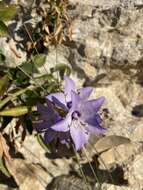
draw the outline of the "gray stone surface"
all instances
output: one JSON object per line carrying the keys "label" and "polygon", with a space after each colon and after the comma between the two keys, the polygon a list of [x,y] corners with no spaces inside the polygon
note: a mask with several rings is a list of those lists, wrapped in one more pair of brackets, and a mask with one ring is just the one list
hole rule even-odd
{"label": "gray stone surface", "polygon": [[[71,36],[72,41],[56,47],[50,46],[47,55],[46,64],[39,69],[41,73],[49,72],[51,68],[62,63],[68,66],[72,69],[72,76],[79,88],[83,85],[95,86],[92,96],[94,98],[104,95],[106,99],[103,107],[110,109],[109,118],[103,119],[103,124],[107,129],[107,140],[111,135],[122,136],[122,140],[128,138],[130,142],[125,143],[110,141],[108,148],[107,142],[97,138],[93,139],[90,148],[87,145],[89,160],[95,161],[99,169],[109,173],[111,168],[116,168],[119,164],[123,172],[123,177],[128,180],[128,186],[114,185],[103,182],[102,190],[142,190],[143,184],[143,173],[142,169],[143,161],[142,157],[143,125],[143,117],[137,117],[132,115],[132,111],[135,106],[143,104],[143,89],[141,85],[136,83],[142,83],[143,79],[142,75],[143,71],[143,66],[142,62],[143,56],[143,0],[131,0],[133,1],[121,0],[69,0],[73,8],[69,10],[72,20],[70,28]],[[70,170],[79,168],[79,165],[71,159],[58,159],[52,160],[46,157],[45,152],[39,145],[34,137],[28,136],[23,145],[19,150],[24,156],[26,160],[15,159],[10,169],[15,179],[21,190],[44,190],[51,181],[56,178],[60,187],[58,188],[63,190],[63,184],[59,183],[61,177],[55,178],[64,174],[64,179],[71,175],[69,173]],[[12,40],[8,43],[5,38],[1,38],[0,43],[1,49],[7,56],[6,61],[6,65],[15,66],[26,60],[26,52],[17,49],[16,43]],[[98,140],[102,142],[100,154],[94,159],[96,152],[94,146]],[[82,164],[89,163],[85,155],[81,159]],[[20,4],[27,5],[27,1],[22,1]],[[6,187],[1,187],[5,190],[9,189]],[[18,58],[17,53],[22,57]],[[16,54],[14,53],[16,49]]]}
{"label": "gray stone surface", "polygon": [[112,136],[108,136],[104,137],[97,141],[97,142],[94,147],[95,147],[96,151],[99,153],[104,152],[114,147],[116,147],[122,144],[130,143],[130,139],[120,136],[114,135],[110,135]]}
{"label": "gray stone surface", "polygon": [[[111,68],[115,69],[117,74],[119,72],[118,69],[120,69],[129,76],[131,72],[133,76],[139,66],[142,59],[143,45],[143,40],[142,36],[143,32],[143,24],[142,20],[143,12],[141,8],[138,8],[138,6],[142,6],[142,1],[109,1],[111,2],[105,0],[101,1],[81,1],[83,2],[77,0],[76,8],[72,13],[76,15],[72,22],[71,28],[72,32],[72,37],[73,41],[82,45],[83,50],[85,65],[81,58],[78,62],[78,59],[74,60],[75,64],[84,70],[84,66],[88,64],[93,66],[103,71],[108,75],[112,75],[113,71],[106,68]],[[120,78],[120,75],[117,76]],[[72,54],[76,54],[75,52]]]}
{"label": "gray stone surface", "polygon": [[141,188],[142,186],[143,188],[143,171],[142,167],[143,161],[143,153],[139,154],[138,154],[133,161],[132,164],[128,165],[128,170],[126,174],[126,175],[128,178],[128,180],[131,185],[132,186]]}

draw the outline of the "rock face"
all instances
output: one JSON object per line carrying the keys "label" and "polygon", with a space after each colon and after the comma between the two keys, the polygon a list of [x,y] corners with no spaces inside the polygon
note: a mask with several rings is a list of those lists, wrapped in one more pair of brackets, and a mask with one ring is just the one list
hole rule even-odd
{"label": "rock face", "polygon": [[130,140],[127,138],[120,136],[107,136],[103,138],[102,138],[98,141],[97,142],[95,145],[95,148],[98,153],[104,152],[114,147],[118,146],[122,144],[130,143]]}
{"label": "rock face", "polygon": [[[109,108],[109,117],[103,119],[103,126],[107,128],[107,132],[106,137],[101,137],[95,138],[87,149],[89,158],[85,161],[82,156],[80,162],[85,171],[87,164],[90,169],[86,174],[90,180],[96,182],[95,177],[88,175],[92,171],[88,162],[92,161],[91,163],[97,173],[101,173],[101,189],[106,190],[142,190],[143,184],[143,105],[143,89],[141,85],[143,82],[143,0],[82,0],[69,0],[70,4],[68,12],[72,16],[70,30],[72,40],[56,47],[50,46],[47,55],[46,64],[39,69],[41,73],[49,72],[51,68],[59,64],[64,64],[68,66],[72,69],[72,76],[78,86],[86,85],[95,87],[92,96],[95,98],[101,96],[105,96],[106,100],[103,108]],[[74,177],[69,174],[71,170],[79,168],[72,159],[58,159],[52,160],[46,155],[44,150],[39,145],[33,137],[28,137],[25,142],[24,146],[19,151],[24,155],[25,160],[16,160],[11,167],[11,172],[19,186],[20,190],[34,190],[42,190],[47,188],[47,190],[64,190],[68,189],[75,190],[80,188],[84,190],[85,186],[83,179]],[[5,39],[0,39],[1,47],[5,53],[8,52],[6,63],[13,67],[19,64],[26,59],[26,52],[20,52],[22,58],[21,59],[16,56]],[[111,175],[115,179],[117,178],[112,170],[117,168],[118,165],[121,169],[122,173],[122,178],[127,181],[126,187],[124,183],[114,183],[111,179],[108,184],[107,181],[102,174]],[[139,115],[132,110],[138,105],[138,111]],[[8,189],[6,186],[0,187],[2,189]],[[94,184],[96,190],[99,184]],[[17,169],[15,173],[13,167]],[[72,179],[74,182],[71,186]],[[88,189],[93,188],[91,185]],[[22,1],[24,5],[26,1]]]}
{"label": "rock face", "polygon": [[74,21],[73,19],[73,40],[80,43],[83,41],[83,44],[85,48],[85,54],[88,61],[93,64],[102,66],[108,64],[112,66],[126,67],[128,65],[132,66],[136,66],[138,61],[142,58],[143,43],[142,34],[142,13],[143,15],[142,9],[138,8],[136,1],[129,3],[126,1],[109,1],[111,2],[105,0],[101,1],[87,1],[81,2],[80,0],[76,6],[75,12],[76,16]]}
{"label": "rock face", "polygon": [[63,190],[61,189],[68,190],[92,190],[93,187],[91,185],[87,184],[86,184],[84,180],[76,176],[72,175],[68,176],[69,175],[65,176],[67,175],[63,176],[61,176],[54,179],[50,185],[48,186],[47,190],[61,190],[59,189]]}
{"label": "rock face", "polygon": [[[72,33],[72,38],[78,48],[78,52],[71,50],[73,56],[72,62],[82,69],[89,78],[93,80],[99,74],[104,73],[106,77],[105,83],[107,83],[107,78],[111,79],[110,81],[115,79],[115,72],[116,74],[116,79],[122,78],[124,72],[124,77],[129,76],[129,78],[137,76],[135,74],[142,68],[141,64],[143,48],[143,40],[142,36],[143,30],[142,31],[143,25],[142,20],[143,12],[142,8],[143,2],[141,1],[111,1],[109,2],[105,0],[99,1],[76,1],[70,1],[75,4],[75,9],[71,11],[71,14],[75,14],[71,27]],[[93,71],[96,67],[96,70],[92,76],[90,72],[86,72],[84,67],[89,68],[93,67]],[[123,72],[120,75],[120,69]],[[140,83],[142,79],[140,77],[139,81]],[[76,58],[79,57],[79,59]]]}
{"label": "rock face", "polygon": [[[116,190],[114,189],[119,190],[142,190],[142,187],[138,188],[134,187],[120,186],[111,185],[103,184],[102,189],[105,190]],[[94,190],[96,190],[95,188]]]}
{"label": "rock face", "polygon": [[134,141],[143,142],[143,126],[141,122],[135,129],[133,132],[132,137],[132,138]]}
{"label": "rock face", "polygon": [[143,171],[142,167],[143,161],[143,153],[139,155],[137,155],[132,164],[132,165],[129,166],[128,177],[129,175],[129,182],[132,183],[130,184],[134,186],[138,186],[142,187],[143,185]]}
{"label": "rock face", "polygon": [[[111,167],[115,164],[117,164],[121,165],[127,163],[130,159],[134,159],[132,158],[136,156],[134,155],[141,153],[143,149],[142,150],[142,145],[140,144],[134,143],[136,144],[130,143],[126,143],[128,144],[123,144],[116,147],[112,148],[109,150],[103,153],[99,156],[99,162],[101,163],[102,167],[106,168],[105,167],[105,166],[107,167]],[[102,163],[104,162],[104,167]]]}

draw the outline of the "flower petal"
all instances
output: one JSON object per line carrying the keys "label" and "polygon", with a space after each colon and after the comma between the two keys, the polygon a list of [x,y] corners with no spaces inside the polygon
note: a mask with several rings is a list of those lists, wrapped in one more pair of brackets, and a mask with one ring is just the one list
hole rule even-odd
{"label": "flower petal", "polygon": [[41,114],[41,118],[45,120],[47,120],[47,118],[49,115],[52,116],[54,115],[54,110],[52,109],[52,105],[50,104],[47,106],[41,105],[43,104],[38,103],[37,106],[37,111]]}
{"label": "flower petal", "polygon": [[97,99],[92,101],[91,99],[91,101],[92,105],[96,111],[96,112],[99,111],[99,110],[104,102],[105,100],[105,98],[106,97],[102,96]]}
{"label": "flower petal", "polygon": [[52,129],[56,131],[62,132],[66,132],[69,131],[69,126],[71,122],[71,114],[67,114],[66,118],[56,123],[55,125],[51,126]]}
{"label": "flower petal", "polygon": [[71,137],[75,145],[76,150],[80,150],[85,144],[87,144],[89,136],[88,132],[87,132],[83,126],[80,126],[79,122],[73,121],[71,126],[70,127],[70,131]]}
{"label": "flower petal", "polygon": [[71,109],[74,110],[78,111],[79,109],[80,104],[81,102],[81,98],[80,97],[76,92],[72,91],[71,90],[71,95],[72,105]]}
{"label": "flower petal", "polygon": [[97,126],[99,127],[95,126],[97,127],[91,125],[87,125],[87,127],[86,127],[89,132],[92,133],[101,134],[105,134],[105,132],[108,131],[104,128]]}
{"label": "flower petal", "polygon": [[[48,99],[47,102],[47,106],[43,106],[42,104],[37,104],[37,112],[38,110],[40,114],[41,112],[41,119],[45,121],[46,126],[48,125],[49,126],[50,126],[55,123],[61,120],[61,117],[58,112],[54,111],[53,107],[50,101]],[[46,124],[46,121],[48,123]]]}
{"label": "flower petal", "polygon": [[71,91],[76,91],[76,87],[74,81],[67,76],[64,77],[65,83],[64,91],[66,96],[66,101],[69,102],[71,101]]}
{"label": "flower petal", "polygon": [[64,107],[65,109],[66,105],[66,99],[64,93],[60,92],[59,93],[55,93],[49,94],[50,95],[46,96],[46,100],[47,99],[54,103],[58,106],[63,108]]}
{"label": "flower petal", "polygon": [[90,117],[83,121],[86,123],[90,125],[92,125],[96,127],[100,126],[100,125],[102,122],[102,120],[99,114],[96,114],[92,117]]}
{"label": "flower petal", "polygon": [[46,144],[50,143],[53,139],[57,137],[57,132],[53,130],[50,130],[50,129],[46,131],[44,135],[44,141]]}
{"label": "flower petal", "polygon": [[36,123],[35,126],[36,130],[39,132],[45,131],[47,129],[51,126],[51,122],[46,122],[48,121],[45,122],[41,121],[43,122]]}
{"label": "flower petal", "polygon": [[88,99],[92,92],[93,88],[91,87],[84,87],[86,88],[82,88],[79,90],[79,94],[82,99]]}
{"label": "flower petal", "polygon": [[85,102],[81,104],[80,108],[79,112],[80,111],[81,114],[82,112],[82,120],[84,120],[84,121],[88,119],[89,118],[90,118],[94,117],[99,110],[103,103],[105,99],[105,97],[100,97],[100,98],[93,100],[85,101]]}
{"label": "flower petal", "polygon": [[60,108],[61,108],[66,111],[68,110],[66,103],[64,103],[64,104],[59,101],[56,97],[51,98],[53,99],[54,104],[58,106]]}

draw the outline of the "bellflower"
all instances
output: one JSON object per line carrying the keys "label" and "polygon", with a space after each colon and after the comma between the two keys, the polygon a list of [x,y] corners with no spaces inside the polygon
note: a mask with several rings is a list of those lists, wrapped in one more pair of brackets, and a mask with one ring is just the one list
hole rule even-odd
{"label": "bellflower", "polygon": [[72,102],[71,97],[71,93],[72,91],[77,92],[82,99],[88,99],[88,98],[90,95],[92,91],[92,88],[90,87],[80,88],[82,89],[76,90],[76,86],[73,80],[66,76],[64,77],[65,81],[64,92],[52,93],[46,97],[46,98],[52,102],[57,106],[67,111],[71,108]]}
{"label": "bellflower", "polygon": [[[103,103],[105,98],[103,97],[93,100],[88,100],[87,97],[88,99],[90,93],[85,90],[83,90],[84,92],[80,94],[77,93],[72,89],[68,95],[70,99],[71,104],[69,107],[69,110],[65,118],[53,125],[51,128],[56,131],[63,132],[68,132],[69,130],[72,139],[75,145],[76,150],[78,150],[82,148],[88,142],[89,136],[92,133],[96,133],[101,134],[105,132],[105,129],[101,127],[101,123],[102,121],[98,112],[100,108]],[[60,103],[66,103],[64,102],[60,102],[62,100],[57,97],[56,98],[56,102],[57,104],[57,99]],[[69,105],[66,104],[62,104],[66,106],[65,107]],[[56,95],[52,96],[55,97],[55,96]]]}
{"label": "bellflower", "polygon": [[37,106],[37,110],[40,114],[41,116],[41,120],[40,122],[36,124],[36,128],[38,132],[43,133],[44,133],[44,142],[47,144],[54,140],[58,140],[62,143],[66,143],[69,137],[68,133],[62,132],[58,132],[52,129],[51,126],[62,120],[61,116],[54,110],[52,105],[50,101],[47,100],[47,106],[43,106],[42,104],[38,104]]}

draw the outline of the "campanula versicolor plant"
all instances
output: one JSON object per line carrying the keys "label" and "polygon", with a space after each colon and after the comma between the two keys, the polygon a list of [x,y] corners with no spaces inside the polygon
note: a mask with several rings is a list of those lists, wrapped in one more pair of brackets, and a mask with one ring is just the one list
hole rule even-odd
{"label": "campanula versicolor plant", "polygon": [[54,140],[59,140],[60,143],[64,144],[69,138],[68,133],[58,132],[52,129],[51,127],[55,124],[61,121],[62,119],[58,112],[56,112],[53,108],[53,106],[50,101],[46,100],[46,104],[48,104],[45,106],[41,104],[38,104],[37,106],[37,110],[41,115],[41,121],[40,121],[36,124],[36,128],[38,132],[43,133],[44,133],[44,142],[47,144]]}
{"label": "campanula versicolor plant", "polygon": [[[69,143],[67,144],[73,143],[76,150],[80,150],[85,144],[87,144],[91,134],[102,134],[107,131],[101,126],[102,120],[99,114],[99,111],[105,99],[103,96],[96,99],[89,100],[89,97],[92,92],[92,87],[87,87],[77,90],[75,84],[73,80],[66,76],[65,79],[65,83],[64,92],[53,93],[48,95],[46,98],[47,106],[39,105],[38,104],[37,109],[41,114],[42,122],[36,125],[39,132],[44,132],[44,139],[46,144],[56,139],[59,143]],[[60,113],[62,109],[62,114]]]}

